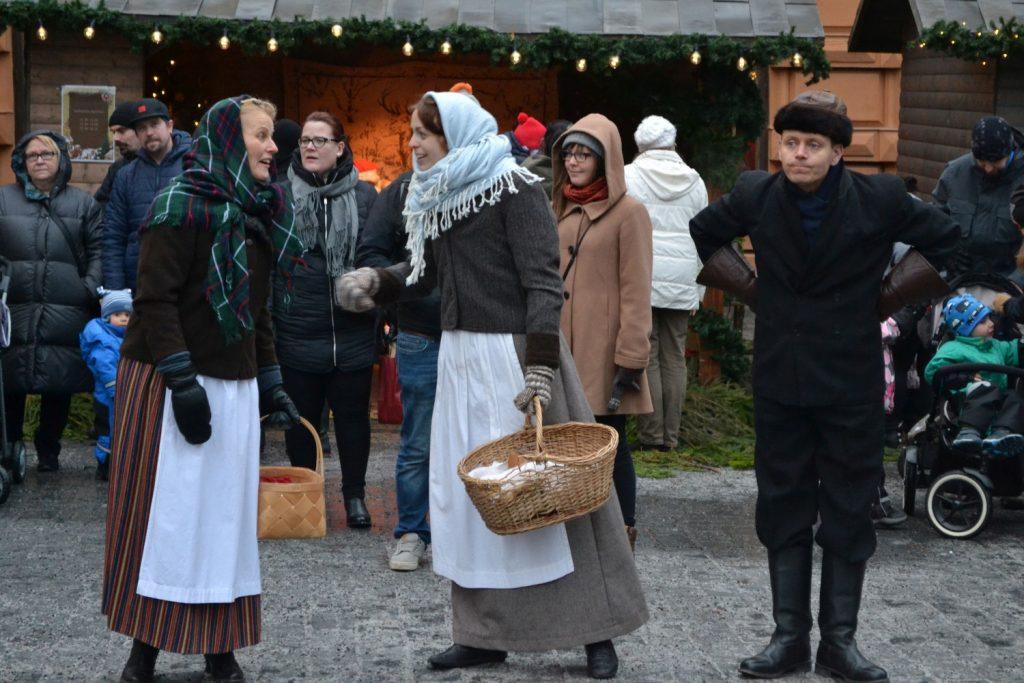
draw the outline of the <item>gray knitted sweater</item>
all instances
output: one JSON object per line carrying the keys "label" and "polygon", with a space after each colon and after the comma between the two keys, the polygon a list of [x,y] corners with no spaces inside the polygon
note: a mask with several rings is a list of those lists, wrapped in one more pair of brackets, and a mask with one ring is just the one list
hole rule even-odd
{"label": "gray knitted sweater", "polygon": [[527,364],[541,364],[558,367],[558,340],[563,289],[559,268],[557,224],[547,198],[539,186],[516,180],[516,193],[506,192],[497,204],[488,206],[458,222],[432,242],[427,252],[427,267],[419,281],[410,286],[405,285],[405,277],[410,271],[408,262],[380,270],[381,286],[374,300],[380,305],[423,297],[438,285],[441,292],[441,330],[459,330],[488,333],[527,334]]}

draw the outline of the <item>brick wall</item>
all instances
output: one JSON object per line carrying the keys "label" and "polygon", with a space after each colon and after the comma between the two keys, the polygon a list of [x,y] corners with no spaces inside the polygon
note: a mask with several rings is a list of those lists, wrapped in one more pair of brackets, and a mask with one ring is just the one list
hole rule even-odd
{"label": "brick wall", "polygon": [[[61,114],[60,91],[62,85],[104,85],[117,87],[116,99],[120,102],[143,97],[144,60],[142,55],[131,51],[127,41],[117,36],[100,34],[90,42],[81,35],[51,31],[50,37],[44,44],[31,35],[26,35],[29,91],[29,112],[30,130],[47,129],[59,131]],[[109,167],[107,163],[73,163],[72,184],[90,192],[94,191],[103,180]]]}

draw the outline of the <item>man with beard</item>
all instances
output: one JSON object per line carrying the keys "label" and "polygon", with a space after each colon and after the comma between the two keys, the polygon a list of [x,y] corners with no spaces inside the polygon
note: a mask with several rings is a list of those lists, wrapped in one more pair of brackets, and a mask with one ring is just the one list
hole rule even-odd
{"label": "man with beard", "polygon": [[160,100],[146,98],[132,104],[130,123],[140,145],[136,158],[117,174],[104,216],[103,245],[103,268],[104,286],[108,289],[135,289],[139,254],[139,228],[147,216],[153,199],[173,178],[181,173],[183,157],[191,146],[191,137],[185,132],[174,129],[167,107]]}
{"label": "man with beard", "polygon": [[1016,268],[1015,257],[1022,243],[1022,234],[1011,218],[1011,195],[1024,181],[1024,155],[1021,150],[1022,135],[1000,116],[984,117],[976,123],[972,131],[970,152],[950,162],[944,170],[933,192],[934,201],[959,225],[961,238],[953,268],[958,272],[991,272],[1010,277]]}
{"label": "man with beard", "polygon": [[[861,654],[854,639],[866,566],[877,545],[870,510],[883,469],[884,383],[879,319],[891,313],[894,299],[903,305],[946,289],[929,261],[940,265],[956,247],[957,229],[948,216],[905,193],[903,181],[891,175],[863,175],[844,168],[843,155],[854,131],[843,101],[830,92],[809,91],[779,110],[774,119],[782,171],[774,174],[757,171],[742,174],[733,191],[694,216],[689,226],[704,266],[697,282],[726,289],[756,309],[753,374],[757,535],[768,551],[775,631],[766,650],[741,662],[740,673],[756,678],[775,678],[810,667],[812,529],[821,516],[815,540],[823,548],[819,615],[820,641],[816,657],[816,671],[849,681],[889,681],[887,673]],[[756,279],[732,247],[732,240],[749,235],[755,253]],[[882,282],[896,240],[917,248]]]}
{"label": "man with beard", "polygon": [[117,160],[110,167],[101,186],[97,191],[94,197],[97,202],[104,204],[109,200],[113,187],[114,181],[119,170],[135,159],[140,144],[134,130],[130,125],[134,112],[135,101],[129,101],[118,105],[110,116],[108,124],[118,156]]}

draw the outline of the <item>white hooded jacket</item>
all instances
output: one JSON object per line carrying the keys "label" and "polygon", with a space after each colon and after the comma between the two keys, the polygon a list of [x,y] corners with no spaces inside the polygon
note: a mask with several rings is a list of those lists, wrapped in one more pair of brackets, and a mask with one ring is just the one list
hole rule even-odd
{"label": "white hooded jacket", "polygon": [[628,194],[643,203],[648,210],[653,226],[653,261],[651,307],[693,311],[699,308],[705,290],[695,282],[702,265],[689,231],[689,220],[709,204],[705,185],[699,174],[685,163],[674,150],[652,149],[638,155],[633,163],[624,167]]}

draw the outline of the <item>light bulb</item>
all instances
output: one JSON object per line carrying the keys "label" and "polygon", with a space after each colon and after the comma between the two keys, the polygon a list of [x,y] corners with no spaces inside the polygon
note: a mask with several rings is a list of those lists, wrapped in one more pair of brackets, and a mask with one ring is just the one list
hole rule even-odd
{"label": "light bulb", "polygon": [[159,44],[164,40],[164,36],[159,27],[156,27],[150,36],[151,40],[154,44]]}
{"label": "light bulb", "polygon": [[275,52],[279,49],[279,44],[276,38],[273,36],[267,41],[267,48],[269,52]]}
{"label": "light bulb", "polygon": [[926,43],[922,41],[918,43],[918,47],[922,49],[923,49],[926,47]]}
{"label": "light bulb", "polygon": [[440,47],[440,52],[444,55],[450,55],[452,50],[452,45],[447,37],[446,38]]}
{"label": "light bulb", "polygon": [[169,60],[169,65],[170,67],[174,67],[176,63],[174,59],[170,59],[172,60]]}
{"label": "light bulb", "polygon": [[93,20],[84,30],[84,35],[86,39],[90,40],[94,38],[96,33],[95,26]]}
{"label": "light bulb", "polygon": [[158,97],[158,93],[154,91],[154,92],[151,93],[152,98],[155,99]]}
{"label": "light bulb", "polygon": [[228,50],[230,47],[230,40],[228,37],[227,31],[225,30],[223,35],[218,41],[220,49],[224,50]]}
{"label": "light bulb", "polygon": [[794,67],[801,68],[803,65],[803,59],[802,55],[797,51],[792,57],[792,63]]}
{"label": "light bulb", "polygon": [[331,27],[331,34],[336,38],[341,38],[343,34],[343,29],[342,24],[336,23]]}
{"label": "light bulb", "polygon": [[48,37],[48,33],[46,29],[40,21],[36,34],[40,41],[45,41]]}
{"label": "light bulb", "polygon": [[159,82],[159,77],[158,75],[154,75],[151,79],[155,82]]}
{"label": "light bulb", "polygon": [[609,67],[612,69],[616,69],[620,66],[621,62],[620,56],[617,54],[613,54],[609,59]]}
{"label": "light bulb", "polygon": [[166,91],[165,89],[161,89],[160,91],[160,95],[162,96],[166,95]]}
{"label": "light bulb", "polygon": [[575,64],[575,67],[578,72],[585,72],[587,69],[587,60],[584,58],[578,58]]}
{"label": "light bulb", "polygon": [[748,67],[748,63],[744,56],[740,56],[736,63],[736,67],[740,72],[745,71]]}
{"label": "light bulb", "polygon": [[522,61],[522,56],[520,52],[515,48],[510,55],[510,61],[512,65],[517,65]]}
{"label": "light bulb", "polygon": [[411,57],[414,52],[414,48],[408,36],[405,43],[402,47],[402,51],[403,55],[407,57]]}
{"label": "light bulb", "polygon": [[755,81],[756,81],[758,77],[758,73],[757,72],[753,70],[749,72],[749,76],[750,80]]}
{"label": "light bulb", "polygon": [[993,30],[993,35],[998,37],[999,36],[1001,31],[999,30],[1001,29],[997,28]]}
{"label": "light bulb", "polygon": [[701,53],[695,49],[690,56],[690,61],[692,65],[696,66],[700,64],[702,60]]}

